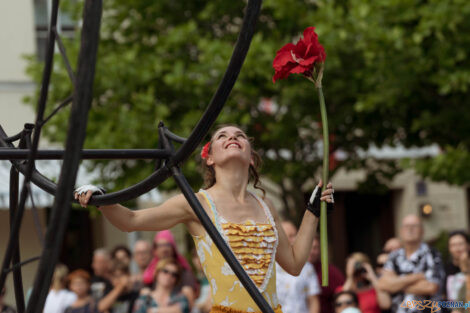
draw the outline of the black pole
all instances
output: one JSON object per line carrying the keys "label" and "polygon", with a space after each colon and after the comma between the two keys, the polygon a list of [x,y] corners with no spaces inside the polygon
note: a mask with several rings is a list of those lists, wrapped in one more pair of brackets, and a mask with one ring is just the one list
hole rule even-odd
{"label": "black pole", "polygon": [[[17,267],[13,266],[20,263],[20,256],[19,241],[14,248],[12,261],[13,267],[13,277],[15,294],[16,306],[18,313],[24,313],[25,309],[24,295],[23,288],[21,267]],[[12,224],[14,220],[14,217],[17,211],[18,205],[19,183],[19,173],[12,165],[10,172],[10,200],[9,198],[10,205],[10,224]]]}
{"label": "black pole", "polygon": [[[170,152],[162,149],[86,149],[81,151],[81,159],[92,159],[96,160],[103,159],[161,159],[170,157]],[[29,149],[4,148],[0,148],[0,160],[22,160],[27,159],[30,151]],[[38,150],[36,154],[36,160],[55,160],[64,159],[65,150],[49,149],[47,150]]]}
{"label": "black pole", "polygon": [[76,87],[74,91],[73,102],[70,115],[67,135],[66,150],[51,215],[46,235],[46,240],[26,313],[41,313],[49,289],[54,267],[57,262],[70,213],[74,187],[80,159],[80,155],[85,138],[88,114],[91,105],[97,52],[98,48],[100,23],[101,19],[102,0],[86,0],[84,6],[84,13],[81,46],[78,61],[76,80]]}
{"label": "black pole", "polygon": [[223,256],[248,292],[263,313],[272,313],[274,312],[259,291],[251,279],[240,264],[213,224],[209,216],[207,215],[199,201],[195,195],[189,184],[179,168],[173,165],[172,170],[173,176],[178,186],[209,235]]}

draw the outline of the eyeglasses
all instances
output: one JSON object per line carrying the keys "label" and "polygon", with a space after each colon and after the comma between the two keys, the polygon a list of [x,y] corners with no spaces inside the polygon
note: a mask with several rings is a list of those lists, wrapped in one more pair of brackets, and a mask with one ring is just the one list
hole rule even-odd
{"label": "eyeglasses", "polygon": [[341,302],[337,302],[335,303],[335,307],[347,306],[355,304],[354,303],[354,301],[352,300],[348,300]]}
{"label": "eyeglasses", "polygon": [[160,271],[166,274],[169,274],[170,275],[176,279],[179,277],[179,273],[178,272],[174,272],[166,269],[163,269]]}

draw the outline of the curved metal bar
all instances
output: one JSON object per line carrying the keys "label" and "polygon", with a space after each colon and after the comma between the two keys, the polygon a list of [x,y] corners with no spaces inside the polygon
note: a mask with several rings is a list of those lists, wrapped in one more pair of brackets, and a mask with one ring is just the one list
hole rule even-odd
{"label": "curved metal bar", "polygon": [[166,128],[165,128],[164,132],[166,137],[169,139],[178,143],[183,143],[188,139],[179,136],[173,133]]}
{"label": "curved metal bar", "polygon": [[[209,105],[193,131],[176,153],[174,157],[169,159],[171,164],[179,164],[188,158],[197,147],[209,130],[223,107],[237,78],[242,66],[248,50],[255,30],[255,26],[259,13],[261,5],[261,0],[249,0],[247,6],[243,24],[228,67],[220,84]],[[171,172],[167,169],[162,168],[142,181],[125,189],[115,192],[100,196],[94,196],[90,204],[95,205],[103,205],[110,204],[132,200],[156,187],[166,179],[171,176]],[[32,182],[42,189],[50,193],[54,194],[56,189],[56,184],[46,178],[36,171],[33,175]],[[180,137],[176,135],[171,139]],[[18,168],[22,172],[22,167]]]}
{"label": "curved metal bar", "polygon": [[255,27],[261,6],[261,0],[250,0],[247,5],[246,9],[246,13],[238,39],[228,67],[225,73],[222,81],[202,117],[186,141],[177,152],[175,157],[172,161],[176,164],[180,164],[188,158],[197,147],[208,132],[218,116],[224,105],[234,85],[243,64],[251,42],[255,29]]}

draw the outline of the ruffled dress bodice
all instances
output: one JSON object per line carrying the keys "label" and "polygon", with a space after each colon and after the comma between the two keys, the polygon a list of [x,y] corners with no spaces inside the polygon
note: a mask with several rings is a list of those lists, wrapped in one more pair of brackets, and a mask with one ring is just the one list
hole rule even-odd
{"label": "ruffled dress bodice", "polygon": [[[276,293],[276,284],[275,257],[278,240],[278,236],[272,216],[267,206],[262,199],[253,194],[265,212],[268,223],[256,223],[250,220],[243,223],[232,223],[226,220],[218,214],[214,202],[206,191],[200,190],[212,212],[212,220],[219,232],[230,247],[235,256],[269,304],[277,312],[281,312]],[[206,232],[205,236],[193,236],[197,251],[205,274],[211,286],[213,305],[218,308],[217,312],[261,312],[258,307],[241,283]]]}

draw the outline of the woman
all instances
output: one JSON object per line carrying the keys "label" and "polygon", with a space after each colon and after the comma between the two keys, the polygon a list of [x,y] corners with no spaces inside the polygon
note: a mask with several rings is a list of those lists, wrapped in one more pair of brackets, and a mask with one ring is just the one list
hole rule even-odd
{"label": "woman", "polygon": [[350,308],[358,308],[358,298],[356,294],[354,292],[350,291],[343,291],[336,293],[333,298],[333,301],[335,309],[335,313],[341,313],[347,309]]}
{"label": "woman", "polygon": [[189,264],[183,256],[178,251],[174,237],[170,230],[165,230],[157,233],[154,238],[154,248],[153,252],[154,256],[143,275],[143,282],[150,287],[151,287],[154,282],[155,270],[156,266],[159,261],[168,258],[174,258],[182,270],[181,278],[178,287],[188,300],[191,307],[195,298],[195,291],[197,287],[197,283]]}
{"label": "woman", "polygon": [[145,313],[149,312],[162,313],[189,313],[189,307],[188,302],[185,296],[177,291],[176,287],[181,276],[181,270],[175,259],[167,258],[158,262],[154,275],[156,283],[154,290],[151,291],[147,289],[142,291],[141,295],[136,301],[133,313]]}
{"label": "woman", "polygon": [[378,279],[372,268],[369,258],[364,253],[357,252],[350,255],[347,260],[346,271],[346,280],[343,286],[339,288],[339,291],[351,291],[357,294],[360,310],[364,313],[381,313],[381,310],[389,309],[391,305],[391,298],[389,294],[379,289],[377,285]]}
{"label": "woman", "polygon": [[119,262],[129,267],[131,262],[132,256],[132,254],[128,247],[124,245],[116,245],[111,252],[111,257],[114,262],[118,261]]}
{"label": "woman", "polygon": [[[240,128],[233,126],[225,126],[218,129],[212,137],[210,142],[205,145],[201,156],[206,170],[205,177],[206,189],[200,191],[196,195],[217,228],[267,301],[276,312],[281,312],[276,293],[274,264],[276,260],[289,274],[298,275],[306,262],[317,226],[319,213],[319,199],[333,204],[333,190],[330,183],[320,198],[319,192],[312,195],[312,205],[307,207],[310,211],[305,213],[294,245],[290,244],[280,224],[280,218],[270,202],[265,201],[247,190],[249,180],[254,178],[254,187],[260,189],[257,168],[260,163],[260,157],[252,148],[248,137]],[[123,231],[154,230],[168,229],[179,223],[184,223],[193,237],[199,256],[213,293],[213,305],[212,312],[254,312],[259,309],[223,258],[183,195],[181,194],[166,201],[158,207],[136,211],[130,210],[118,204],[102,206],[101,211],[110,222]],[[82,206],[86,206],[95,189],[80,188],[75,195]]]}
{"label": "woman", "polygon": [[78,269],[69,274],[68,278],[69,284],[69,288],[75,293],[77,297],[76,301],[69,306],[65,311],[65,313],[95,313],[99,312],[98,308],[95,302],[90,295],[91,278],[89,274],[85,270]]}
{"label": "woman", "polygon": [[94,300],[90,294],[91,281],[91,277],[87,271],[81,269],[77,269],[68,275],[69,287],[77,296],[76,301],[69,306],[63,313],[105,313],[109,311],[115,303],[117,298],[125,291],[129,281],[125,276],[113,282],[115,284],[113,289],[105,296],[100,300],[98,302]]}
{"label": "woman", "polygon": [[63,313],[66,308],[76,301],[76,294],[66,289],[66,283],[68,272],[68,270],[66,266],[62,264],[58,264],[55,268],[53,276],[50,290],[47,296],[44,308],[44,312],[49,313]]}

